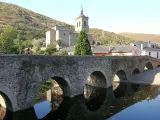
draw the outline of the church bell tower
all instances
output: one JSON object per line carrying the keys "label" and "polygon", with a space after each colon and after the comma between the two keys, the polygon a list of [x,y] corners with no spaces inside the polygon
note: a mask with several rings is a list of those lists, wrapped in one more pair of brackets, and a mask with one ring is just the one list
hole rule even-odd
{"label": "church bell tower", "polygon": [[81,11],[79,17],[76,18],[76,20],[75,31],[80,32],[82,30],[86,30],[88,33],[89,28],[88,21],[89,17],[85,16],[83,13],[83,9],[81,6]]}

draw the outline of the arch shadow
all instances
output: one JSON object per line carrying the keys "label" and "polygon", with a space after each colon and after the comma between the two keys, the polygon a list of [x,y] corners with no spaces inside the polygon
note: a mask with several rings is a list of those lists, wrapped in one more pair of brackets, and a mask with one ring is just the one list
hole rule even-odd
{"label": "arch shadow", "polygon": [[0,119],[10,119],[12,116],[12,105],[11,101],[8,96],[4,93],[0,91],[0,110],[1,114],[0,115]]}
{"label": "arch shadow", "polygon": [[[131,86],[135,93],[137,90],[138,90],[140,85],[138,84],[132,84],[131,82]],[[140,70],[137,68],[135,68],[132,73],[132,76],[139,74],[140,74]]]}
{"label": "arch shadow", "polygon": [[144,71],[151,70],[153,70],[153,66],[151,62],[147,62],[144,67]]}
{"label": "arch shadow", "polygon": [[91,73],[87,80],[85,84],[96,87],[99,87],[106,88],[106,86],[107,82],[105,77],[103,73],[99,71],[95,71]]}
{"label": "arch shadow", "polygon": [[1,93],[6,102],[6,106],[8,111],[15,112],[21,109],[19,108],[17,102],[18,104],[16,97],[7,87],[3,86],[0,85],[0,95]]}
{"label": "arch shadow", "polygon": [[123,70],[118,70],[120,71],[116,72],[115,76],[114,74],[113,83],[113,91],[116,98],[120,97],[125,96],[127,90],[127,86],[128,86],[126,74]]}
{"label": "arch shadow", "polygon": [[53,77],[51,77],[51,79],[56,81],[59,85],[63,92],[63,97],[70,97],[71,96],[70,92],[70,88],[69,85],[65,79],[61,77],[55,76]]}

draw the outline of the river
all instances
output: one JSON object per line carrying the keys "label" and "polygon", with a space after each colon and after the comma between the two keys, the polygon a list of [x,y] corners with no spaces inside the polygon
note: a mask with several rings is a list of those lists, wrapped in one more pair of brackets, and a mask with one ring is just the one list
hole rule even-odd
{"label": "river", "polygon": [[46,101],[36,104],[31,108],[23,111],[19,111],[15,113],[7,112],[7,115],[4,115],[5,111],[6,110],[1,108],[0,114],[1,120],[3,116],[5,120],[35,120],[39,119],[46,120],[144,120],[142,119],[149,120],[159,120],[160,118],[159,109],[160,111],[160,86],[154,86],[138,85],[138,89],[136,84],[131,85],[137,89],[135,91],[128,94],[124,94],[115,98],[115,97],[111,95],[114,94],[113,89],[111,88],[106,89],[91,87],[93,86],[87,86],[87,88],[88,92],[84,95],[80,95],[73,98],[63,98],[63,102],[57,110],[53,112],[51,108],[51,103],[48,101]]}

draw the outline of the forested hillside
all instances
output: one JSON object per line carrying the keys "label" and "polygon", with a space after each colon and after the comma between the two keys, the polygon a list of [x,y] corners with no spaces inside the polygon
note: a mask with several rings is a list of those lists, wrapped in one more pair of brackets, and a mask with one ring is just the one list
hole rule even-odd
{"label": "forested hillside", "polygon": [[149,40],[153,43],[155,43],[160,44],[160,34],[150,34],[136,33],[130,33],[124,32],[126,33],[120,33],[120,35],[127,37],[134,40],[135,41],[142,41],[147,42]]}
{"label": "forested hillside", "polygon": [[[0,34],[3,30],[3,29],[10,25],[11,26],[15,27],[20,33],[20,35],[21,39],[25,40],[30,39],[34,39],[45,38],[45,32],[55,25],[64,25],[74,29],[74,25],[70,25],[64,22],[61,22],[55,19],[39,14],[21,7],[16,5],[2,2],[0,2]],[[109,44],[113,44],[114,45],[118,43],[119,44],[126,44],[132,41],[130,39],[114,33],[113,32],[109,32],[99,29],[90,29],[90,33],[92,33],[95,41],[99,41],[101,44],[105,44],[105,45]]]}

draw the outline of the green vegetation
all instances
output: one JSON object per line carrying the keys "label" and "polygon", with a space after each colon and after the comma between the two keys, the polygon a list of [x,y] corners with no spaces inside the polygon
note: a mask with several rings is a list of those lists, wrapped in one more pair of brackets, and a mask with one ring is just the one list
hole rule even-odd
{"label": "green vegetation", "polygon": [[59,51],[54,53],[51,55],[60,56],[67,56],[68,55],[67,51],[63,50],[61,50]]}
{"label": "green vegetation", "polygon": [[129,38],[125,37],[121,35],[116,34],[112,32],[105,31],[100,29],[90,29],[89,32],[93,34],[92,35],[95,40],[96,41],[100,43],[102,45],[112,45],[114,46],[118,44],[122,45],[123,44],[127,45],[128,44],[132,42],[133,42],[133,40]]}
{"label": "green vegetation", "polygon": [[48,79],[42,86],[39,91],[37,96],[36,97],[36,102],[40,102],[41,100],[42,98],[42,100],[45,99],[46,95],[46,90],[47,92],[50,88],[51,90],[51,80],[53,79]]}
{"label": "green vegetation", "polygon": [[[31,54],[35,54],[52,55],[67,55],[67,52],[65,51],[57,51],[55,44],[56,46],[55,42],[53,45],[49,45],[46,49],[47,50],[41,50],[41,48],[43,44],[44,40],[43,38],[39,39],[32,39],[31,40],[32,36],[28,37],[31,39],[25,40],[21,40],[21,34],[16,30],[17,29],[11,26],[8,26],[8,27],[4,29],[4,30],[0,35],[0,54],[24,54],[25,52],[25,48],[31,48]],[[59,40],[58,43],[60,44]]]}
{"label": "green vegetation", "polygon": [[92,55],[91,47],[89,42],[87,32],[85,31],[81,31],[77,39],[77,41],[74,52],[74,55]]}
{"label": "green vegetation", "polygon": [[56,25],[64,25],[68,27],[73,28],[73,26],[71,25],[69,25],[63,22],[60,22],[54,19],[47,17],[26,9],[13,4],[8,3],[0,2],[0,34],[8,25],[13,26],[21,33],[22,37],[23,40],[34,39],[32,38],[36,39],[45,38],[45,31],[49,30],[50,28]]}
{"label": "green vegetation", "polygon": [[48,79],[43,85],[39,91],[41,92],[39,93],[43,93],[49,90],[50,88],[51,90],[51,80],[53,79]]}
{"label": "green vegetation", "polygon": [[127,37],[136,41],[139,41],[148,42],[149,39],[151,41],[149,42],[155,43],[160,45],[160,34],[148,34],[138,33],[134,33],[124,32],[126,33],[122,33],[118,34],[126,37]]}
{"label": "green vegetation", "polygon": [[20,38],[18,38],[19,36],[16,29],[13,27],[10,26],[6,28],[0,35],[0,53],[5,54],[17,53],[18,51],[20,42],[17,42],[20,40],[15,40]]}
{"label": "green vegetation", "polygon": [[[26,47],[30,45],[31,45],[31,40],[36,39],[36,40],[40,40],[45,38],[45,32],[55,25],[64,25],[72,29],[74,29],[74,26],[72,25],[67,24],[48,17],[34,12],[18,6],[16,5],[0,2],[0,33],[9,25],[15,27],[18,31],[20,34],[20,38],[25,42],[21,43]],[[89,31],[92,35],[94,40],[100,43],[101,44],[106,45],[125,44],[127,44],[131,42],[133,40],[114,33],[105,31],[100,29],[90,29]],[[37,48],[35,48],[36,50],[37,52]]]}

